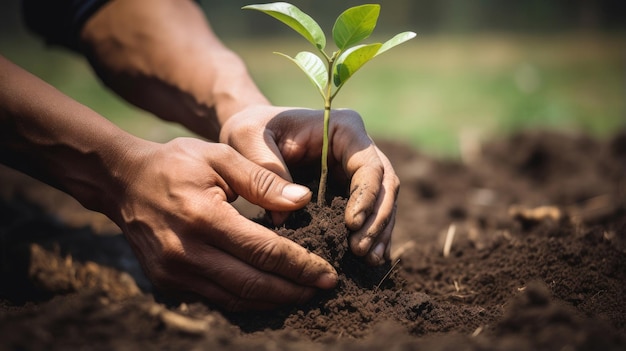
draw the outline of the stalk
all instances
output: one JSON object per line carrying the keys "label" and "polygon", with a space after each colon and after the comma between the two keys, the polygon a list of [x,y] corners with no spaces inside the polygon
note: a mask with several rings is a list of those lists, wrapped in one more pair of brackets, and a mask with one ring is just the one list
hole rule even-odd
{"label": "stalk", "polygon": [[329,136],[329,125],[332,101],[334,96],[332,93],[332,75],[334,62],[339,53],[337,52],[330,58],[326,57],[328,64],[328,82],[326,88],[326,93],[324,96],[324,109],[323,132],[323,141],[321,157],[321,171],[318,192],[317,204],[321,206],[325,205],[325,196],[327,183],[328,171]]}
{"label": "stalk", "polygon": [[317,204],[322,207],[325,203],[325,197],[326,187],[328,172],[328,163],[329,141],[329,127],[330,113],[331,109],[329,100],[325,105],[324,112],[323,142],[322,148],[321,161],[321,172],[318,193]]}

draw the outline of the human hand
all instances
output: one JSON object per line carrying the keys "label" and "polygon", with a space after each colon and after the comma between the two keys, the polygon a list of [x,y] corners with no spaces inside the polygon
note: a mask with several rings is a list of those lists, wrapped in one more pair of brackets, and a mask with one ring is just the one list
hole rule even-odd
{"label": "human hand", "polygon": [[[399,180],[386,156],[379,150],[367,134],[361,117],[353,110],[333,110],[331,115],[330,132],[329,172],[340,178],[347,178],[350,182],[350,195],[345,214],[346,225],[353,232],[349,240],[352,251],[358,256],[366,256],[366,260],[373,265],[382,264],[390,255],[391,234],[395,223],[396,202],[399,185]],[[318,162],[321,156],[323,121],[323,112],[318,110],[294,109],[264,105],[256,105],[248,108],[232,116],[222,127],[219,141],[229,144],[250,160],[291,181],[290,167]],[[273,214],[275,223],[284,220],[284,215]]]}
{"label": "human hand", "polygon": [[311,195],[307,188],[290,183],[269,171],[249,161],[225,144],[208,143],[197,139],[179,138],[165,144],[151,144],[129,157],[124,194],[118,203],[119,212],[111,216],[122,229],[151,281],[161,289],[193,292],[229,310],[256,309],[269,309],[283,304],[300,303],[311,297],[317,288],[330,289],[336,284],[337,274],[330,264],[291,241],[241,216],[229,203],[240,195],[255,204],[276,211],[290,211],[301,207],[310,201]]}

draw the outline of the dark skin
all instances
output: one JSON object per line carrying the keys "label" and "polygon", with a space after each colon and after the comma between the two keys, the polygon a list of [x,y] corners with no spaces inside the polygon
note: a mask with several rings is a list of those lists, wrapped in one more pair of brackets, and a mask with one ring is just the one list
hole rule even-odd
{"label": "dark skin", "polygon": [[[282,222],[288,213],[304,206],[311,198],[311,192],[305,187],[293,183],[288,167],[320,160],[322,111],[272,106],[256,87],[240,58],[221,43],[213,33],[199,7],[189,0],[113,0],[88,20],[81,33],[83,51],[105,84],[128,101],[166,120],[178,122],[211,142],[193,138],[179,138],[163,144],[147,141],[128,134],[95,112],[65,96],[52,87],[0,57],[0,161],[46,182],[70,194],[88,208],[106,214],[123,230],[149,279],[161,289],[195,293],[229,310],[264,309],[306,301],[319,289],[333,288],[337,281],[337,273],[327,262],[296,244],[241,216],[229,203],[240,196],[270,211],[276,224]],[[399,182],[389,162],[367,135],[361,117],[353,110],[336,110],[331,125],[331,162],[334,171],[349,181],[351,194],[346,211],[346,225],[353,231],[350,240],[352,250],[372,264],[381,264],[388,258]]]}

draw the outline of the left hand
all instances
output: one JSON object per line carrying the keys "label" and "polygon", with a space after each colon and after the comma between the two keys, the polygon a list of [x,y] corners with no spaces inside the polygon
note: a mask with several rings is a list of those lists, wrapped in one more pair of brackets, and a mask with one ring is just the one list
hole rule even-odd
{"label": "left hand", "polygon": [[[330,144],[328,160],[330,176],[334,175],[346,178],[350,181],[350,196],[346,207],[345,220],[347,227],[353,232],[349,240],[353,253],[359,256],[365,256],[368,263],[372,265],[379,265],[389,259],[392,230],[395,223],[396,203],[399,186],[399,180],[387,157],[378,149],[365,130],[364,124],[359,114],[353,110],[332,110],[329,128]],[[321,157],[323,126],[323,110],[294,109],[264,105],[256,105],[247,108],[230,117],[224,124],[220,133],[220,141],[229,144],[247,158],[281,176],[288,181],[293,181],[288,167],[319,161]],[[284,220],[284,216],[273,216],[275,223]]]}

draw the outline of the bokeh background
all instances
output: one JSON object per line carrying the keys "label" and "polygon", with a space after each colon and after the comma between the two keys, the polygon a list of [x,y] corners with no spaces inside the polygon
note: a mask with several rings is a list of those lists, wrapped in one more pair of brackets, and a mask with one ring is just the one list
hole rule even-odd
{"label": "bokeh background", "polygon": [[[430,154],[445,157],[458,157],[465,146],[508,135],[522,129],[539,128],[588,133],[603,139],[626,126],[626,2],[622,0],[531,0],[519,1],[477,0],[381,0],[381,15],[375,34],[368,42],[383,41],[399,31],[411,30],[419,33],[417,37],[369,63],[351,79],[335,101],[335,106],[352,108],[361,112],[371,136],[409,143]],[[179,126],[161,121],[125,103],[101,85],[83,58],[62,48],[45,46],[41,40],[28,32],[21,22],[19,0],[3,0],[0,4],[0,54],[40,77],[75,99],[97,111],[133,134],[156,141],[167,141],[175,136],[192,135]],[[320,108],[321,100],[305,76],[290,62],[272,53],[277,50],[293,56],[301,50],[310,50],[308,43],[285,26],[263,14],[239,9],[252,1],[225,0],[215,1],[205,0],[201,3],[214,29],[226,44],[243,57],[260,88],[274,104]],[[294,4],[318,20],[329,36],[335,17],[348,7],[366,3],[362,1],[292,0]]]}

